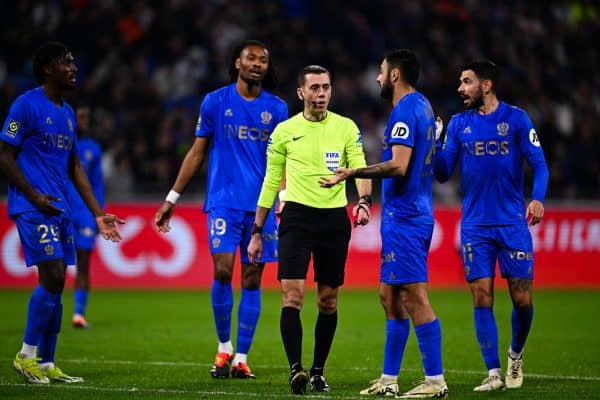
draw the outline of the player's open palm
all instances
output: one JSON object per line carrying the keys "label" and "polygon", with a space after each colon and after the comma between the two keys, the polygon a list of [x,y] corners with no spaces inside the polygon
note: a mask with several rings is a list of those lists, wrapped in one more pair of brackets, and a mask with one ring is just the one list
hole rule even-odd
{"label": "player's open palm", "polygon": [[170,225],[170,221],[176,207],[171,203],[165,200],[158,210],[155,215],[155,224],[160,232],[165,233],[169,232],[171,228]]}
{"label": "player's open palm", "polygon": [[95,219],[97,223],[99,232],[105,240],[110,240],[113,242],[119,242],[121,239],[117,224],[123,224],[126,222],[124,220],[112,214],[106,214]]}
{"label": "player's open palm", "polygon": [[526,218],[529,225],[535,225],[541,222],[543,218],[544,214],[544,208],[542,203],[538,200],[532,200],[529,204],[526,210]]}
{"label": "player's open palm", "polygon": [[330,188],[348,178],[349,174],[349,169],[345,168],[338,168],[335,172],[335,176],[331,177],[332,178],[321,177],[319,182],[321,187]]}

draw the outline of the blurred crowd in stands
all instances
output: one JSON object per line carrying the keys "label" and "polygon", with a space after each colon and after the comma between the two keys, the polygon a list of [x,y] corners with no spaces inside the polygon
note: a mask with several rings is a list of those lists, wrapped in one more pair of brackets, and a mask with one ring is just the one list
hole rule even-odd
{"label": "blurred crowd in stands", "polygon": [[[232,47],[245,38],[259,39],[270,47],[280,84],[277,94],[288,101],[291,114],[301,110],[295,94],[297,72],[306,64],[321,64],[332,71],[334,92],[332,110],[355,119],[365,136],[365,147],[369,164],[379,161],[382,136],[391,106],[380,98],[376,78],[382,53],[391,48],[412,48],[419,54],[423,71],[418,89],[431,99],[434,111],[446,121],[463,107],[456,91],[461,66],[471,59],[491,59],[501,68],[499,98],[524,108],[532,118],[543,145],[551,173],[549,197],[556,200],[600,199],[600,46],[592,44],[600,37],[600,3],[591,0],[529,1],[428,0],[424,1],[374,0],[170,0],[158,1],[76,0],[16,1],[3,3],[0,43],[0,108],[3,120],[14,97],[34,86],[30,61],[33,50],[45,40],[59,40],[68,45],[77,60],[79,87],[72,102],[86,101],[93,109],[92,135],[102,142],[108,201],[162,198],[171,185],[183,156],[193,141],[198,109],[204,94],[229,82],[228,73]],[[450,185],[435,185],[436,200],[450,204],[459,200],[457,179]],[[188,190],[201,196],[204,186],[202,176]],[[5,177],[1,179],[0,195],[6,193]]]}

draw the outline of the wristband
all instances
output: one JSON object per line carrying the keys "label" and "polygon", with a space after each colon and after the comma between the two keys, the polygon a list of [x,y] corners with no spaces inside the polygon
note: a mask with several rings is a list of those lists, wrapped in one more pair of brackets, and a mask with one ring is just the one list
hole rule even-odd
{"label": "wristband", "polygon": [[286,201],[284,199],[286,193],[286,189],[281,189],[283,190],[279,191],[278,198],[280,202]]}
{"label": "wristband", "polygon": [[262,234],[263,228],[262,226],[257,226],[256,223],[254,223],[251,229],[251,235],[258,234]]}
{"label": "wristband", "polygon": [[372,197],[369,195],[362,195],[359,200],[359,205],[361,201],[362,200],[370,207],[372,204]]}
{"label": "wristband", "polygon": [[181,194],[173,190],[170,190],[170,191],[166,197],[165,201],[175,205]]}

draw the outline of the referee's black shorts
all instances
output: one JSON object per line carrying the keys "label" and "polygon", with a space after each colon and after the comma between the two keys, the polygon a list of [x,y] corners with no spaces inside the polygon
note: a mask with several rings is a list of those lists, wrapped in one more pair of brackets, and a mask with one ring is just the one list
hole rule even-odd
{"label": "referee's black shorts", "polygon": [[344,281],[344,273],[351,231],[350,221],[345,207],[324,209],[314,208],[288,201],[282,211],[279,229],[278,256],[278,279],[305,279],[312,254],[315,281],[333,287],[341,286]]}

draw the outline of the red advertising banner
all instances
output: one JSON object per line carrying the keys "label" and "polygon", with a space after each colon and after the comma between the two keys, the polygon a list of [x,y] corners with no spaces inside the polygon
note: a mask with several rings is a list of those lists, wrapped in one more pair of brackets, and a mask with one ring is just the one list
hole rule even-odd
{"label": "red advertising banner", "polygon": [[[122,242],[118,244],[98,239],[92,258],[92,285],[96,288],[208,288],[212,281],[212,263],[207,244],[206,216],[198,206],[180,204],[171,223],[173,229],[167,234],[160,234],[153,228],[153,217],[157,205],[135,204],[114,204],[108,207],[109,211],[122,217],[128,222],[121,227]],[[579,287],[600,288],[600,209],[594,208],[573,210],[559,208],[547,209],[543,223],[531,228],[535,249],[535,287]],[[435,212],[436,223],[429,258],[430,284],[435,287],[454,287],[464,285],[459,246],[460,209],[439,207]],[[353,229],[346,272],[346,287],[375,287],[378,283],[380,248],[379,226],[380,218],[379,209],[375,208],[371,224]],[[0,287],[31,287],[37,280],[35,267],[26,269],[15,224],[6,217],[6,205],[0,205]],[[264,287],[277,287],[276,264],[268,264],[263,281]],[[239,266],[235,266],[235,283],[239,283]],[[75,274],[70,267],[69,280]]]}

